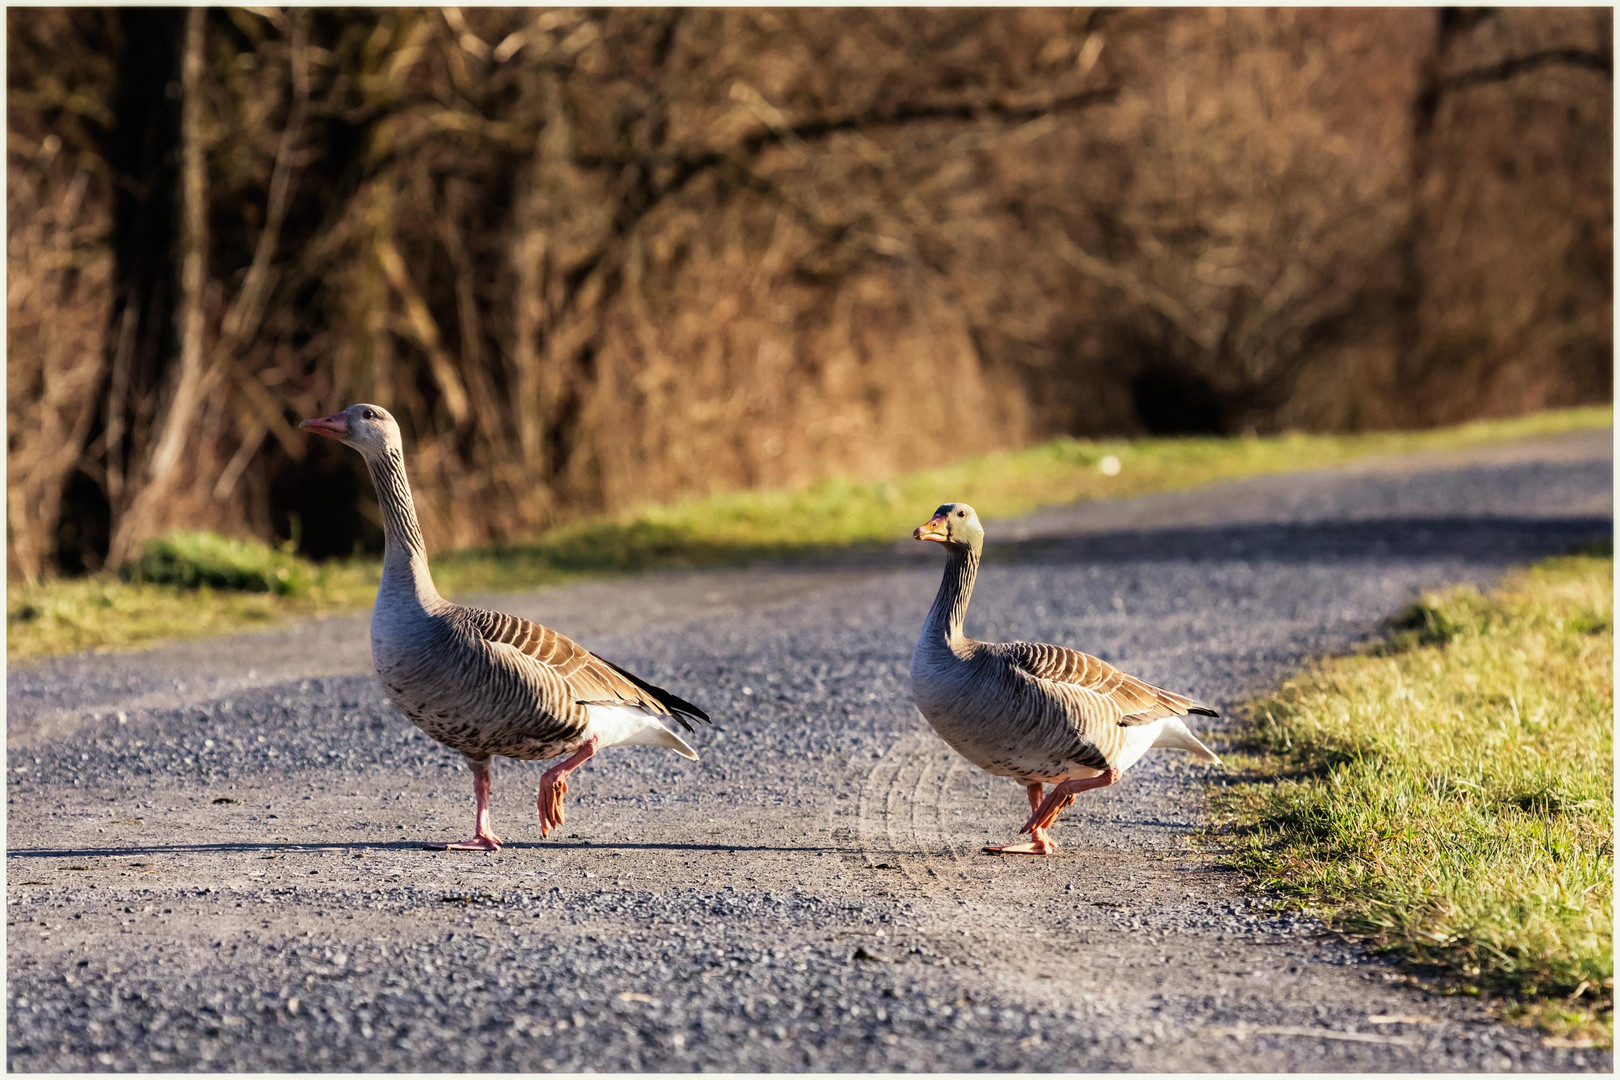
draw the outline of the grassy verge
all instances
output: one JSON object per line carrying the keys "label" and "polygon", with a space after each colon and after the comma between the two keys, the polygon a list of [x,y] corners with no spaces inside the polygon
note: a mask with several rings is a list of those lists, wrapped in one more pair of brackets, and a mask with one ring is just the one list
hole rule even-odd
{"label": "grassy verge", "polygon": [[[1608,406],[1560,411],[1423,432],[1388,432],[1349,436],[1290,435],[1244,439],[1057,440],[1031,448],[990,454],[882,481],[836,478],[803,489],[730,493],[567,524],[527,542],[490,549],[439,553],[434,556],[435,580],[446,594],[520,589],[585,575],[665,567],[725,565],[899,539],[944,500],[971,501],[986,519],[1017,515],[1045,505],[1189,488],[1231,478],[1330,466],[1374,455],[1465,448],[1613,423],[1613,408]],[[358,609],[370,605],[380,570],[376,559],[299,568],[297,588],[245,594],[204,583],[200,591],[169,581],[127,581],[107,576],[8,589],[8,658],[17,659],[94,648],[121,648],[258,626],[284,616]]]}
{"label": "grassy verge", "polygon": [[1499,995],[1508,1014],[1537,1022],[1560,1037],[1612,1045],[1613,973],[1613,548],[1605,553],[1554,559],[1513,575],[1487,597],[1466,587],[1424,597],[1405,614],[1392,638],[1373,650],[1316,665],[1252,708],[1253,725],[1229,763],[1244,781],[1217,791],[1218,829],[1236,836],[1236,861],[1262,883],[1325,918],[1329,924],[1445,975],[1443,981],[1464,991]]}

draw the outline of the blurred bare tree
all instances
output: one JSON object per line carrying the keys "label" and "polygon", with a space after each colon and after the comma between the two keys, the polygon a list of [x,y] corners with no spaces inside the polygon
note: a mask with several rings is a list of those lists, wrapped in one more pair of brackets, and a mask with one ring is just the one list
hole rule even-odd
{"label": "blurred bare tree", "polygon": [[1612,18],[1607,10],[1025,10],[13,9],[9,10],[8,571],[26,578],[124,560],[152,533],[184,524],[287,537],[320,556],[376,540],[352,459],[296,437],[295,418],[366,398],[389,406],[414,438],[413,476],[433,541],[447,546],[507,539],[571,515],[719,488],[803,482],[832,472],[901,469],[1051,434],[1424,425],[1607,397],[1611,391]]}

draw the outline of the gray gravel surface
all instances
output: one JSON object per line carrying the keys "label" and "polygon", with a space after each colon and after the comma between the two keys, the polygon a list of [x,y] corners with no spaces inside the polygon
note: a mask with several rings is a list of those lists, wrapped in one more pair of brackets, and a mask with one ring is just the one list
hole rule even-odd
{"label": "gray gravel surface", "polygon": [[[980,774],[946,751],[909,704],[904,672],[942,566],[936,548],[910,544],[816,563],[594,582],[499,598],[708,708],[716,723],[695,735],[701,763],[644,748],[607,751],[574,776],[564,830],[543,841],[533,811],[541,763],[497,765],[493,825],[509,843],[498,854],[423,851],[422,840],[459,838],[471,828],[470,777],[458,759],[395,714],[370,673],[364,619],[341,618],[136,654],[68,657],[8,672],[8,1051],[12,1070],[791,1070],[1610,1070],[1612,1056],[1490,1021],[1481,1002],[1426,993],[1399,966],[1364,955],[1301,916],[1276,913],[1198,840],[1205,786],[1220,774],[1175,752],[1155,752],[1115,787],[1083,796],[1056,827],[1063,854],[1043,861],[978,855],[982,843],[1012,839],[1027,810],[1017,785]],[[1049,640],[1087,649],[1153,681],[1226,705],[1268,687],[1309,656],[1353,645],[1424,586],[1494,580],[1505,568],[1612,533],[1612,441],[1605,431],[1468,454],[1380,462],[994,521],[968,628],[981,638]],[[1201,723],[1218,747],[1225,721]]]}

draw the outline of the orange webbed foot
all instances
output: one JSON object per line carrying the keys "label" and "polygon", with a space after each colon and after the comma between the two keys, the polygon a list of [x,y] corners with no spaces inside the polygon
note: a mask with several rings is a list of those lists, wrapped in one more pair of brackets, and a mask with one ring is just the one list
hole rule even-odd
{"label": "orange webbed foot", "polygon": [[1043,856],[1056,854],[1059,848],[1056,842],[1050,838],[1044,829],[1036,829],[1031,840],[1024,842],[1002,845],[984,845],[983,852],[987,854],[1006,855],[1030,855]]}
{"label": "orange webbed foot", "polygon": [[550,831],[562,826],[565,820],[563,797],[569,789],[566,778],[559,776],[548,780],[543,780],[538,794],[537,805],[539,821],[543,836],[548,836]]}
{"label": "orange webbed foot", "polygon": [[489,833],[482,833],[469,840],[454,842],[429,842],[424,844],[424,848],[431,850],[472,850],[495,851],[501,847],[501,839]]}

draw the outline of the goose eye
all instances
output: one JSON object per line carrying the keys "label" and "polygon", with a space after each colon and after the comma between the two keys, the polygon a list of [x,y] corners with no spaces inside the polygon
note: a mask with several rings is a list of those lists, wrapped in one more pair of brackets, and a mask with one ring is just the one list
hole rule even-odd
{"label": "goose eye", "polygon": [[965,518],[966,514],[966,510],[958,510],[955,515],[960,518]]}
{"label": "goose eye", "polygon": [[370,420],[376,419],[376,414],[372,409],[367,409],[363,411],[363,418]]}

